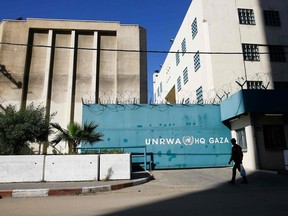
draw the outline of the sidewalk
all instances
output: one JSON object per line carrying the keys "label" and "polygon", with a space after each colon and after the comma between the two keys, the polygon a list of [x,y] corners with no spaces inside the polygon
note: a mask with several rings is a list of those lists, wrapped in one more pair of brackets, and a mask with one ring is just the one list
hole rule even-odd
{"label": "sidewalk", "polygon": [[73,182],[49,182],[15,183],[0,183],[0,199],[2,198],[39,197],[53,196],[68,195],[77,195],[102,192],[115,190],[133,186],[145,183],[153,179],[153,175],[148,172],[144,171],[142,172],[133,172],[130,180],[125,180],[103,181],[95,181]]}

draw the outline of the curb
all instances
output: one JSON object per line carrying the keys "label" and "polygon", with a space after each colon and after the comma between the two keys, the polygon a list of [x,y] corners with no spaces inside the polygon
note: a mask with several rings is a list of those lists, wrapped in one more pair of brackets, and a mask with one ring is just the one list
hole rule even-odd
{"label": "curb", "polygon": [[26,189],[4,190],[0,190],[0,199],[5,198],[22,198],[37,197],[58,196],[69,196],[78,195],[95,194],[99,192],[103,192],[117,190],[138,185],[143,184],[153,179],[154,179],[154,177],[151,173],[147,172],[150,175],[147,177],[129,181],[130,182],[111,185],[93,186],[89,187],[69,188],[56,189],[52,188],[48,189]]}

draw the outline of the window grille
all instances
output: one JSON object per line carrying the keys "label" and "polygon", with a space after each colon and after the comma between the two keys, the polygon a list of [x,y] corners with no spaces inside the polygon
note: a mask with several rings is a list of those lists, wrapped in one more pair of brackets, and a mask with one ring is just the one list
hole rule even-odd
{"label": "window grille", "polygon": [[179,76],[177,80],[177,88],[178,92],[182,89],[181,82],[181,76]]}
{"label": "window grille", "polygon": [[192,32],[192,38],[193,40],[196,36],[198,32],[197,19],[198,18],[195,18],[191,26]]}
{"label": "window grille", "polygon": [[255,18],[254,13],[252,9],[238,9],[238,13],[239,19],[240,24],[253,25],[255,25]]}
{"label": "window grille", "polygon": [[186,46],[186,39],[184,38],[181,44],[182,51],[182,55],[184,55],[186,52],[187,51]]}
{"label": "window grille", "polygon": [[260,61],[260,58],[259,49],[258,45],[254,44],[242,44],[243,54],[244,60],[247,61]]}
{"label": "window grille", "polygon": [[179,50],[178,50],[175,55],[176,55],[176,65],[178,66],[180,62],[180,57]]}
{"label": "window grille", "polygon": [[196,96],[198,105],[199,104],[203,104],[204,103],[203,98],[203,90],[201,85],[196,91]]}
{"label": "window grille", "polygon": [[194,68],[195,72],[201,67],[200,58],[199,50],[194,56]]}
{"label": "window grille", "polygon": [[268,46],[269,50],[270,60],[272,62],[286,62],[286,56],[285,51],[283,46]]}
{"label": "window grille", "polygon": [[188,68],[186,67],[183,72],[183,79],[185,85],[188,81]]}
{"label": "window grille", "polygon": [[288,90],[288,82],[276,81],[274,81],[274,89],[279,90]]}
{"label": "window grille", "polygon": [[264,10],[264,15],[265,25],[268,26],[281,26],[281,23],[279,13],[278,11],[274,11]]}
{"label": "window grille", "polygon": [[262,89],[262,81],[247,81],[247,89]]}

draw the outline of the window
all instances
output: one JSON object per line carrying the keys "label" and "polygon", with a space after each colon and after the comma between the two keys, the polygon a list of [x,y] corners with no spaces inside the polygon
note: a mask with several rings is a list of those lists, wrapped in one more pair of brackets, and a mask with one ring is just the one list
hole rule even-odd
{"label": "window", "polygon": [[162,85],[162,81],[160,84],[160,92],[164,91],[163,90]]}
{"label": "window", "polygon": [[177,67],[180,62],[180,58],[179,49],[176,53],[176,63]]}
{"label": "window", "polygon": [[196,36],[198,32],[197,19],[198,18],[195,18],[191,26],[192,32],[192,38],[193,40]]}
{"label": "window", "polygon": [[272,62],[286,62],[286,58],[285,51],[283,46],[268,46],[269,50],[270,60]]}
{"label": "window", "polygon": [[254,44],[242,44],[243,54],[244,60],[247,61],[260,61],[259,49],[258,45]]}
{"label": "window", "polygon": [[160,94],[160,91],[158,86],[157,91],[157,95],[159,98]]}
{"label": "window", "polygon": [[197,104],[203,104],[204,103],[203,98],[203,93],[202,86],[200,86],[196,91]]}
{"label": "window", "polygon": [[284,82],[276,81],[274,83],[274,89],[279,90],[288,90],[288,82]]}
{"label": "window", "polygon": [[186,67],[183,72],[183,79],[185,85],[188,81],[188,68]]}
{"label": "window", "polygon": [[249,80],[248,82],[247,80],[247,89],[262,89],[262,81],[253,81]]}
{"label": "window", "polygon": [[286,148],[286,144],[285,137],[284,129],[283,125],[263,125],[264,139],[265,148],[268,149],[273,150],[282,149]]}
{"label": "window", "polygon": [[236,130],[236,136],[238,143],[242,148],[242,150],[247,151],[247,146],[246,137],[245,128],[241,128],[241,129]]}
{"label": "window", "polygon": [[188,98],[185,100],[185,104],[190,104],[190,98]]}
{"label": "window", "polygon": [[195,73],[201,66],[200,61],[200,57],[199,50],[194,56],[194,67]]}
{"label": "window", "polygon": [[179,76],[177,80],[177,90],[180,91],[182,87],[181,86],[181,76]]}
{"label": "window", "polygon": [[254,13],[252,9],[238,9],[238,13],[239,19],[240,24],[253,25],[255,25],[255,20]]}
{"label": "window", "polygon": [[264,10],[264,15],[265,25],[268,26],[281,26],[281,23],[279,13],[278,11],[274,11]]}
{"label": "window", "polygon": [[186,39],[184,38],[181,44],[182,51],[182,55],[184,55],[186,52]]}

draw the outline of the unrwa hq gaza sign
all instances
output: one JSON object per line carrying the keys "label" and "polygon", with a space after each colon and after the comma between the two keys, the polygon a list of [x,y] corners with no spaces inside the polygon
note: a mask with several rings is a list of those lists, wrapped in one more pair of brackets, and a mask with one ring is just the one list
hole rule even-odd
{"label": "unrwa hq gaza sign", "polygon": [[[98,131],[104,134],[104,140],[94,145],[96,147],[118,147],[145,146],[147,152],[153,155],[154,169],[173,168],[211,167],[226,166],[231,150],[230,137],[230,130],[222,124],[220,116],[220,107],[213,105],[206,105],[202,106],[198,105],[151,105],[143,104],[139,105],[127,104],[120,104],[104,105],[96,104],[92,105],[83,105],[83,117],[82,121],[94,122],[99,124]],[[130,151],[136,151],[143,152],[143,150],[135,148]]]}
{"label": "unrwa hq gaza sign", "polygon": [[205,143],[214,144],[222,144],[229,143],[229,141],[227,137],[210,137],[207,141],[205,138],[201,137],[202,138],[190,136],[185,136],[181,139],[182,138],[166,138],[150,139],[145,139],[145,143],[147,146],[150,145],[179,145],[184,144],[184,145],[203,144],[207,144]]}

